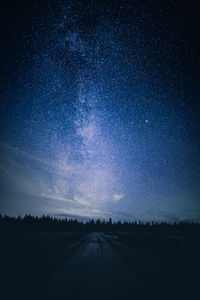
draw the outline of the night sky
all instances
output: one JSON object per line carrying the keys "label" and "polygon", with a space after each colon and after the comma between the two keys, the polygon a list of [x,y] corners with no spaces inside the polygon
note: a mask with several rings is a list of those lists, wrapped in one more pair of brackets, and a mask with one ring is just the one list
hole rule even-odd
{"label": "night sky", "polygon": [[51,0],[5,1],[1,8],[1,39],[0,58],[1,62],[0,143],[0,168],[1,188],[0,213],[11,215],[23,215],[29,213],[36,215],[49,214],[57,216],[69,216],[81,218],[107,218],[111,217],[115,220],[165,220],[170,221],[189,220],[200,221],[200,100],[199,68],[200,54],[200,11],[196,2],[190,1],[109,1],[101,0],[79,1]]}

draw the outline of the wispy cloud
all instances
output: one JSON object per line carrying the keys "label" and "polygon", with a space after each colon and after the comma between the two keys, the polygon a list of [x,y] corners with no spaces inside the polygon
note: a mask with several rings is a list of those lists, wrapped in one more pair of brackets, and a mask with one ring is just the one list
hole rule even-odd
{"label": "wispy cloud", "polygon": [[[0,165],[2,171],[10,176],[18,187],[22,194],[30,195],[30,197],[36,197],[41,199],[41,206],[48,211],[53,204],[55,210],[63,202],[63,210],[65,205],[67,205],[68,214],[72,210],[72,214],[93,216],[99,214],[100,216],[103,207],[105,210],[105,205],[112,198],[110,188],[110,176],[109,171],[97,164],[96,165],[89,161],[88,165],[81,162],[76,162],[69,164],[67,159],[68,155],[64,152],[59,154],[55,160],[48,161],[40,158],[16,147],[13,147],[4,143],[0,143],[0,146],[4,154],[4,158]],[[115,201],[118,201],[119,195],[115,196]]]}
{"label": "wispy cloud", "polygon": [[113,200],[114,202],[118,202],[119,201],[125,197],[125,194],[113,194]]}

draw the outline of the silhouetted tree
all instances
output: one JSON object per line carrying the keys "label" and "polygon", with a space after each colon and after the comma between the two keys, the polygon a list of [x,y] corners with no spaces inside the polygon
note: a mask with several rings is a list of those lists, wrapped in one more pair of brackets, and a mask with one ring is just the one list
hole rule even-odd
{"label": "silhouetted tree", "polygon": [[126,222],[128,221],[120,222],[122,221],[113,222],[111,217],[108,221],[98,219],[95,221],[92,219],[87,222],[79,221],[75,219],[69,219],[65,218],[61,219],[49,216],[50,215],[40,217],[29,215],[14,217],[10,217],[6,215],[2,216],[0,213],[0,231],[33,231],[62,232],[92,232],[97,231],[101,232],[112,231],[121,231],[128,232],[141,231],[152,231],[157,232],[172,231],[185,231],[200,232],[200,224],[189,221],[183,222],[178,223],[176,222],[172,224],[165,222],[158,223],[154,222],[147,222],[145,223],[141,221],[137,222]]}

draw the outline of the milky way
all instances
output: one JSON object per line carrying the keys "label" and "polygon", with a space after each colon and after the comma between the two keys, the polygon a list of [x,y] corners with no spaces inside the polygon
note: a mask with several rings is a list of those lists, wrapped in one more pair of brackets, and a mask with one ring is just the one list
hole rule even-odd
{"label": "milky way", "polygon": [[94,1],[47,1],[43,2],[34,0],[27,3],[5,4],[3,19],[5,29],[3,34],[2,61],[4,75],[1,86],[1,156],[0,163],[2,192],[1,212],[16,215],[30,213],[38,215],[47,214],[65,216],[124,219],[163,220],[178,220],[187,219],[200,220],[199,181],[199,87],[197,77],[198,45],[197,14],[193,8],[169,1],[163,6],[156,1],[124,1],[118,2]]}

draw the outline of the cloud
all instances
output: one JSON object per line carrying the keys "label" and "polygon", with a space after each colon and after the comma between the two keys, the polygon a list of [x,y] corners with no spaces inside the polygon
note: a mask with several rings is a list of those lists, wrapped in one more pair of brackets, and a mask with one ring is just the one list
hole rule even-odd
{"label": "cloud", "polygon": [[[31,154],[16,147],[12,147],[8,144],[4,144],[0,142],[0,146],[3,156],[0,160],[0,172],[4,178],[6,173],[8,178],[8,188],[4,194],[5,199],[4,203],[9,202],[7,190],[12,188],[14,193],[9,197],[15,199],[15,208],[18,204],[21,196],[25,201],[21,204],[26,212],[30,207],[30,212],[38,210],[38,213],[43,212],[49,213],[57,210],[60,214],[66,209],[68,214],[92,217],[101,217],[113,214],[110,212],[108,213],[110,197],[113,202],[117,202],[124,197],[124,194],[113,194],[112,173],[107,165],[99,163],[98,159],[94,158],[83,159],[82,161],[71,161],[69,152],[63,148],[59,151],[54,159],[47,160]],[[93,140],[93,137],[89,130],[88,140]]]}
{"label": "cloud", "polygon": [[79,203],[80,204],[86,205],[90,205],[90,202],[84,199],[84,197],[81,197],[77,195],[74,195],[73,199]]}
{"label": "cloud", "polygon": [[119,194],[113,194],[113,201],[116,202],[117,202],[125,197],[125,194],[121,194],[123,193]]}

